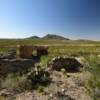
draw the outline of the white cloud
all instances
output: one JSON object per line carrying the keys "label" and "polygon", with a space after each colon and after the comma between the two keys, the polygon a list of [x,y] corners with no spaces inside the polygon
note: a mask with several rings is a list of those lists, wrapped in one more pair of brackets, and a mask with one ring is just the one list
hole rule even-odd
{"label": "white cloud", "polygon": [[20,34],[14,33],[6,33],[2,32],[2,34],[0,31],[0,38],[23,38],[24,36]]}

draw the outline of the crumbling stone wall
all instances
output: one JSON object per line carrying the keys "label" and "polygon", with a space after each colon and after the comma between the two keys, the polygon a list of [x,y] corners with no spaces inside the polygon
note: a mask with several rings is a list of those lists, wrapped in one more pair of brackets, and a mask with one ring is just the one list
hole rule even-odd
{"label": "crumbling stone wall", "polygon": [[33,49],[34,51],[35,49],[37,54],[35,55],[39,56],[48,54],[48,47],[46,46],[34,46],[26,45],[22,45],[24,46],[20,46],[19,51],[21,59],[22,58],[32,58],[33,54],[32,56]]}
{"label": "crumbling stone wall", "polygon": [[0,59],[12,59],[16,58],[16,49],[11,49],[13,48],[9,49],[6,53],[1,53],[0,55]]}
{"label": "crumbling stone wall", "polygon": [[2,77],[3,76],[7,76],[8,74],[15,73],[23,73],[29,71],[27,70],[31,68],[34,67],[34,61],[33,60],[25,59],[11,59],[13,60],[9,59],[10,60],[6,59],[2,59],[1,61],[0,59],[0,76]]}
{"label": "crumbling stone wall", "polygon": [[57,58],[53,58],[52,63],[52,68],[59,71],[63,68],[67,71],[72,72],[80,71],[81,69],[82,67],[83,69],[83,66],[78,60],[74,58],[68,57],[64,58],[66,57],[55,57]]}
{"label": "crumbling stone wall", "polygon": [[[44,46],[40,46],[26,45],[21,45],[19,48],[19,56],[20,57],[16,58],[16,50],[12,49],[8,50],[8,52],[0,55],[0,74],[1,76],[5,76],[12,73],[17,73],[17,72],[21,73],[26,71],[30,68],[33,67],[36,62],[36,59],[40,59],[41,55],[48,54],[48,48]],[[33,58],[34,58],[32,54],[33,50],[36,50],[37,54],[37,58],[36,56],[34,60]]]}

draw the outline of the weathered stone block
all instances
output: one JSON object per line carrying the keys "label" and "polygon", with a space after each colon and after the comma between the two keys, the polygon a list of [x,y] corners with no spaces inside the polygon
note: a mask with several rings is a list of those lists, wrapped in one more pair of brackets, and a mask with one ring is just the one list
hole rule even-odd
{"label": "weathered stone block", "polygon": [[46,46],[38,46],[37,48],[36,46],[37,56],[46,55],[48,54],[48,47]]}
{"label": "weathered stone block", "polygon": [[19,51],[21,59],[22,58],[32,58],[33,46],[20,46]]}

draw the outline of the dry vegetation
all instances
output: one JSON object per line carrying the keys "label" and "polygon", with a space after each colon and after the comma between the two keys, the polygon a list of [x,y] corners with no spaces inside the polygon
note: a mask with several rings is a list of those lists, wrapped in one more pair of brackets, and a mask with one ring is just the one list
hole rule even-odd
{"label": "dry vegetation", "polygon": [[[33,91],[34,89],[35,88],[34,95],[40,96],[41,98],[45,98],[42,100],[55,100],[52,96],[53,95],[57,98],[56,100],[85,100],[83,99],[90,100],[100,100],[100,42],[90,41],[84,41],[58,40],[41,40],[43,39],[37,40],[28,39],[20,40],[8,40],[4,39],[6,40],[0,40],[0,52],[5,52],[10,48],[16,48],[17,52],[17,54],[19,53],[18,49],[18,45],[26,44],[37,45],[48,45],[49,47],[49,55],[47,56],[42,56],[40,62],[39,61],[39,66],[41,67],[38,71],[38,75],[33,71],[32,73],[32,69],[26,74],[20,75],[18,74],[14,75],[10,75],[5,79],[0,79],[0,87],[1,91],[5,89],[7,89],[11,91],[16,91],[14,92],[20,93],[24,92],[28,90]],[[59,72],[51,71],[48,75],[45,70],[47,68],[47,64],[53,57],[58,56],[65,56],[65,55],[69,56],[78,57],[84,57],[85,59],[85,63],[86,65],[84,71],[80,73],[68,73],[63,69]],[[47,79],[52,78],[52,81],[56,82],[55,83],[51,83],[51,85],[45,84],[44,83],[51,81]],[[59,83],[56,83],[61,81],[61,79],[64,84],[70,84],[67,86],[60,85]],[[5,100],[4,97],[6,95],[1,95],[0,98],[0,100]],[[48,94],[50,98],[49,98],[42,96],[41,97],[41,93],[48,96]],[[23,97],[22,93],[21,95],[17,95],[18,98]],[[82,98],[82,94],[82,92],[86,92],[86,94],[83,93],[83,94],[85,98]],[[8,96],[13,98],[14,100],[14,97],[12,96],[14,93],[12,95],[8,95]],[[33,86],[34,81],[38,84],[34,84],[35,87],[34,87]],[[73,96],[73,98],[68,96],[68,93],[71,95],[69,96]],[[66,92],[67,88],[70,91],[68,92]],[[59,91],[65,92],[63,95],[61,92],[60,92]],[[32,92],[31,91],[30,95],[33,96]],[[23,98],[22,100],[29,100],[27,99]],[[58,88],[57,89],[57,84],[60,87]],[[80,95],[81,97],[80,97],[75,95]],[[51,77],[49,77],[49,75],[50,73]],[[91,98],[91,99],[88,97],[89,95]],[[34,100],[34,99],[30,99],[30,100]],[[33,80],[36,79],[37,77],[37,80]],[[38,91],[38,92],[35,91],[39,90]],[[40,100],[38,99],[36,99],[36,100]],[[39,81],[38,79],[39,76]],[[75,84],[77,83],[78,85]],[[46,76],[47,74],[47,78]]]}

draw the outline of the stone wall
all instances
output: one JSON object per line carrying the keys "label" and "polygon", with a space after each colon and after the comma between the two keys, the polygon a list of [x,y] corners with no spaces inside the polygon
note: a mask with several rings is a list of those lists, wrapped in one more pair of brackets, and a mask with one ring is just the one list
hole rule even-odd
{"label": "stone wall", "polygon": [[60,57],[56,57],[52,59],[51,64],[52,68],[59,71],[63,68],[67,71],[72,72],[80,71],[81,69],[82,67],[83,69],[83,64],[79,62],[76,58],[68,57],[62,57],[58,56]]}
{"label": "stone wall", "polygon": [[34,61],[33,60],[25,59],[11,59],[13,60],[9,59],[10,60],[6,59],[2,59],[1,61],[0,59],[0,76],[7,76],[8,74],[15,73],[19,73],[17,72],[22,73],[27,72],[30,68],[34,67]]}
{"label": "stone wall", "polygon": [[37,51],[36,52],[36,55],[39,56],[45,55],[48,54],[48,47],[46,46],[41,46],[27,45],[22,45],[24,46],[20,46],[19,49],[20,58],[29,58],[29,59],[33,57],[35,55],[32,55],[33,50]]}
{"label": "stone wall", "polygon": [[16,58],[16,49],[7,49],[9,50],[5,53],[0,53],[0,59],[12,59]]}

